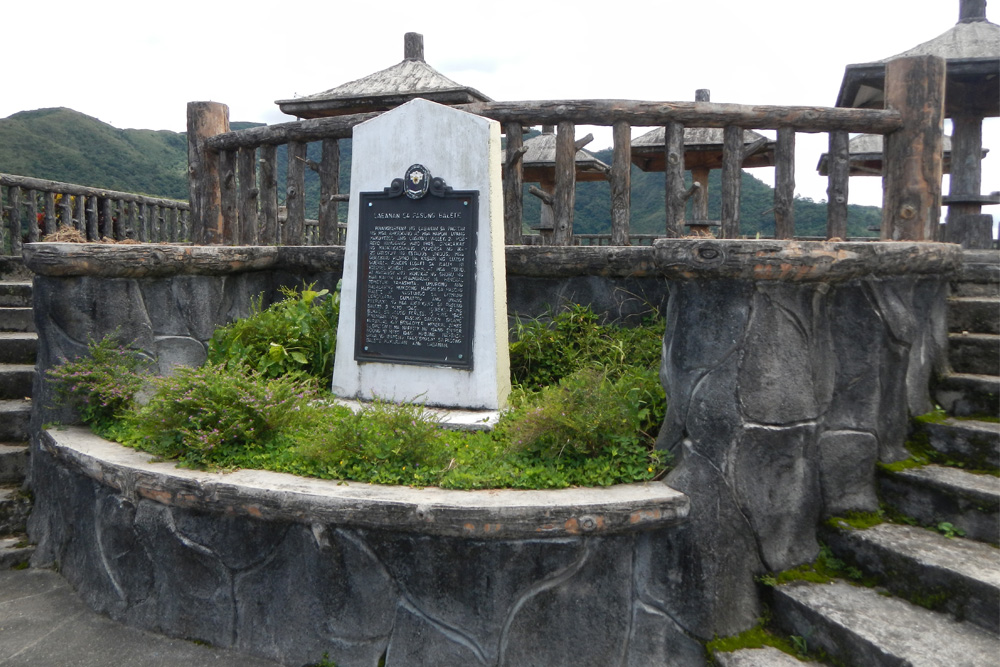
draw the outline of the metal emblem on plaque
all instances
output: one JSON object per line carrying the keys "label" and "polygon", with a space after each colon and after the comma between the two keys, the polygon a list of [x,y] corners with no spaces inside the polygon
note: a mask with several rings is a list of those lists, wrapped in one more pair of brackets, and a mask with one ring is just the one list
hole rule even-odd
{"label": "metal emblem on plaque", "polygon": [[411,199],[421,199],[427,194],[431,181],[431,176],[429,172],[423,165],[417,164],[413,164],[407,169],[404,179],[404,190],[406,195]]}
{"label": "metal emblem on plaque", "polygon": [[476,273],[476,249],[479,191],[454,191],[441,177],[433,177],[424,165],[412,164],[401,178],[396,178],[381,192],[361,192],[359,205],[358,286],[356,309],[355,358],[359,363],[371,362],[445,366],[468,370],[472,369]]}

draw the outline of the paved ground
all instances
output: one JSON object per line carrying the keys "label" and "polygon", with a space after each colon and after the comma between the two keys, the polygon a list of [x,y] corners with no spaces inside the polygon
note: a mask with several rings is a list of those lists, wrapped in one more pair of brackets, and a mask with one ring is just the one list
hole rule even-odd
{"label": "paved ground", "polygon": [[184,640],[173,639],[122,625],[92,611],[83,604],[63,578],[52,570],[0,570],[0,667],[202,667],[276,667],[276,663],[238,653],[195,644]]}

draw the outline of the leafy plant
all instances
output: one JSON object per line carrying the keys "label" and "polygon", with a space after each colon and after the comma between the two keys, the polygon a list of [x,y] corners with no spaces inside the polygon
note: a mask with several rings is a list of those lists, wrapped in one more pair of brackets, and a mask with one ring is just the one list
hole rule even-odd
{"label": "leafy plant", "polygon": [[261,449],[276,445],[286,429],[309,418],[302,409],[316,394],[311,385],[292,378],[267,379],[258,373],[224,369],[211,363],[198,368],[178,368],[172,376],[158,379],[154,382],[155,393],[148,403],[131,416],[132,435],[128,443],[165,458],[182,458],[186,463],[198,465],[227,465],[242,459],[249,448]]}
{"label": "leafy plant", "polygon": [[643,429],[653,409],[652,403],[658,398],[653,385],[659,386],[651,372],[630,374],[614,382],[607,371],[599,367],[591,366],[577,371],[551,386],[544,388],[510,419],[505,431],[515,449],[539,452],[549,456],[559,457],[565,453],[583,455],[593,455],[609,444],[637,440],[644,434]]}
{"label": "leafy plant", "polygon": [[956,537],[965,537],[965,531],[949,522],[939,522],[936,526],[936,528],[941,534],[950,539]]}
{"label": "leafy plant", "polygon": [[88,345],[86,354],[48,370],[47,379],[53,384],[58,400],[75,408],[83,421],[94,426],[97,430],[106,430],[130,410],[138,392],[149,380],[147,373],[149,360],[136,350],[127,347],[118,341],[116,332],[97,341],[91,340]]}
{"label": "leafy plant", "polygon": [[631,328],[600,323],[600,318],[589,307],[573,304],[547,321],[540,319],[516,321],[510,346],[510,357],[512,381],[526,390],[535,391],[555,383],[585,366],[602,365],[613,375],[630,368],[657,369],[660,361],[664,321],[660,318],[651,318],[644,326]]}
{"label": "leafy plant", "polygon": [[315,291],[311,283],[300,290],[282,287],[281,291],[285,298],[265,309],[262,305],[263,294],[252,303],[250,315],[216,331],[209,342],[208,359],[210,363],[226,366],[237,366],[258,372],[267,379],[291,375],[316,378],[325,382],[332,375],[333,357],[336,345],[336,331],[339,312],[339,289],[331,295],[328,290]]}

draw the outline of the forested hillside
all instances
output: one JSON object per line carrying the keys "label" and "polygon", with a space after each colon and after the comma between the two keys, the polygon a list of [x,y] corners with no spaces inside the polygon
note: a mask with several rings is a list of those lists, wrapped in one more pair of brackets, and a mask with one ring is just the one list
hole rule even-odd
{"label": "forested hillside", "polygon": [[[187,199],[187,147],[185,134],[166,131],[119,129],[68,108],[57,108],[20,112],[0,121],[0,172],[177,199]],[[632,233],[661,233],[664,228],[664,174],[646,173],[632,167]],[[744,171],[741,208],[741,228],[745,236],[774,235],[773,189]],[[610,188],[606,182],[578,184],[574,228],[577,233],[608,233],[610,229]],[[825,204],[797,198],[795,205],[797,235],[824,235],[826,223]],[[877,207],[849,206],[849,236],[871,235],[869,228],[879,225],[880,212]],[[320,184],[315,171],[306,170],[307,217],[317,217]],[[720,172],[712,171],[709,187],[709,216],[718,219],[720,204]],[[541,202],[528,192],[525,186],[525,229],[538,224]],[[347,192],[351,161],[350,141],[342,141],[341,162],[341,191]],[[282,198],[286,158],[285,147],[279,147],[279,198]],[[321,158],[319,143],[309,144],[308,159],[318,162]],[[611,149],[594,152],[605,163],[611,163]],[[232,123],[233,130],[251,127],[258,123]],[[340,217],[346,220],[347,206],[340,206]]]}

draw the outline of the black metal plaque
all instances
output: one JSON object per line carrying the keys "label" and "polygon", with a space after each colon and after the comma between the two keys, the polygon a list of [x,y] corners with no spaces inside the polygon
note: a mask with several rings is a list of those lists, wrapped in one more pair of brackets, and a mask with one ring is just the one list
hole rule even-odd
{"label": "black metal plaque", "polygon": [[422,165],[412,165],[403,179],[396,179],[382,192],[360,192],[358,285],[356,311],[355,358],[358,362],[377,362],[472,368],[475,302],[476,246],[479,191],[453,191],[441,178],[433,178]]}

